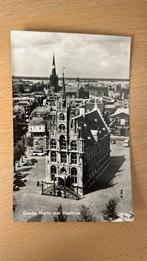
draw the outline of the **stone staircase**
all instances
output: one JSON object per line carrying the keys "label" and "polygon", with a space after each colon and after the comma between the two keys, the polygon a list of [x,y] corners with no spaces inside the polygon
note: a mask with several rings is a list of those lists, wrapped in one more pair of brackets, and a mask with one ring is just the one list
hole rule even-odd
{"label": "stone staircase", "polygon": [[[79,194],[73,190],[73,189],[66,186],[66,187],[59,185],[61,186],[57,186],[57,184],[54,188],[54,185],[52,185],[46,188],[44,188],[44,190],[43,194],[46,195],[55,196],[59,196],[59,192],[61,192],[61,197],[65,197],[62,195],[65,195],[65,190],[66,192],[66,198],[74,199],[79,200],[81,198],[80,194]],[[54,191],[55,189],[55,193]]]}

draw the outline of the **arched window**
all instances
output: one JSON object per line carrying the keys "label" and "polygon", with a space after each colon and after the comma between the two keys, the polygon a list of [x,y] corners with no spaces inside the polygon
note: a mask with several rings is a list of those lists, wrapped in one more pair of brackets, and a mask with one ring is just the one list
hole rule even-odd
{"label": "arched window", "polygon": [[53,138],[53,140],[51,140],[51,149],[56,149],[56,142]]}
{"label": "arched window", "polygon": [[60,124],[59,126],[59,130],[60,132],[65,131],[65,125],[64,124]]}
{"label": "arched window", "polygon": [[60,174],[66,174],[66,170],[64,167],[62,169],[61,167]]}
{"label": "arched window", "polygon": [[51,154],[51,160],[52,162],[56,162],[56,152],[52,151]]}
{"label": "arched window", "polygon": [[71,150],[77,150],[77,145],[76,141],[72,141],[71,144]]}
{"label": "arched window", "polygon": [[67,159],[67,156],[65,152],[62,152],[61,155],[61,163],[66,163]]}
{"label": "arched window", "polygon": [[55,178],[56,170],[56,166],[51,166],[51,180],[54,180]]}
{"label": "arched window", "polygon": [[63,150],[61,149],[66,150],[67,144],[65,140],[62,140],[60,144],[61,148],[60,146],[61,150]]}
{"label": "arched window", "polygon": [[59,139],[60,147],[61,151],[62,149],[66,149],[67,143],[65,140],[65,136],[63,135],[61,135]]}
{"label": "arched window", "polygon": [[71,168],[71,177],[72,183],[77,183],[77,169],[75,168]]}
{"label": "arched window", "polygon": [[71,156],[71,164],[76,164],[77,162],[77,157],[76,153],[72,153]]}
{"label": "arched window", "polygon": [[65,118],[64,114],[62,113],[60,113],[59,118],[59,120],[64,120]]}

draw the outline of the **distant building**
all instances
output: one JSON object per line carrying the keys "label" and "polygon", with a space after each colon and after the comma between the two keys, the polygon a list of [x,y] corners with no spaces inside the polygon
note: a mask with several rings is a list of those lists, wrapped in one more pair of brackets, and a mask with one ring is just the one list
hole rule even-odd
{"label": "distant building", "polygon": [[105,95],[107,95],[108,91],[108,87],[106,86],[99,86],[101,87],[92,85],[87,85],[87,86],[89,93],[90,96],[101,97]]}
{"label": "distant building", "polygon": [[58,83],[58,75],[56,73],[55,58],[53,54],[52,70],[52,72],[50,76],[50,89],[51,93],[56,92],[58,92],[59,88]]}
{"label": "distant building", "polygon": [[89,91],[82,87],[80,87],[79,92],[79,93],[78,97],[81,98],[85,99],[89,99]]}
{"label": "distant building", "polygon": [[25,111],[25,119],[28,120],[31,112],[31,105],[29,101],[25,100],[19,100],[16,104],[20,106],[23,106]]}
{"label": "distant building", "polygon": [[46,128],[44,119],[41,117],[33,117],[30,121],[28,127],[28,131],[31,136],[32,138],[33,136],[33,150],[45,150],[46,148],[46,137],[47,139],[46,132]]}
{"label": "distant building", "polygon": [[111,114],[112,120],[112,121],[110,125],[113,134],[123,136],[129,136],[129,109],[127,108],[118,108],[114,114],[112,116]]}

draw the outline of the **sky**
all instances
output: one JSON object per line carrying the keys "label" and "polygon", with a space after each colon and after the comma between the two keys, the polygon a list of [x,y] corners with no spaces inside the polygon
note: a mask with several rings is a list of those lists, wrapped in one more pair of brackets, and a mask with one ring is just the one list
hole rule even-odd
{"label": "sky", "polygon": [[56,68],[57,73],[61,78],[63,70],[65,66],[65,77],[97,78],[115,78],[128,79],[130,71],[130,51],[131,39],[130,37],[110,36],[86,34],[64,33],[34,32],[28,31],[11,31],[12,63],[13,76],[28,76],[47,77],[51,74],[52,66],[53,52],[55,56]]}

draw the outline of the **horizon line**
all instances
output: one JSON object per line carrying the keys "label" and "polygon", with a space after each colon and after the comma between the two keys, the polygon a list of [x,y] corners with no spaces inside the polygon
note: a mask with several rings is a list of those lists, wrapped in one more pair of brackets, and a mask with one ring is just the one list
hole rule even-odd
{"label": "horizon line", "polygon": [[[128,81],[131,79],[129,78],[117,78],[113,77],[109,78],[101,77],[82,77],[76,76],[78,77],[73,77],[67,76],[69,77],[65,77],[65,79],[74,79],[72,80],[76,79],[89,80],[91,79],[96,80],[111,80]],[[36,80],[39,79],[37,80],[42,79],[49,80],[50,78],[51,77],[43,76],[28,76],[16,75],[12,75],[12,78],[20,78],[33,79],[35,80],[36,78]],[[62,77],[58,77],[59,80],[62,80]]]}

